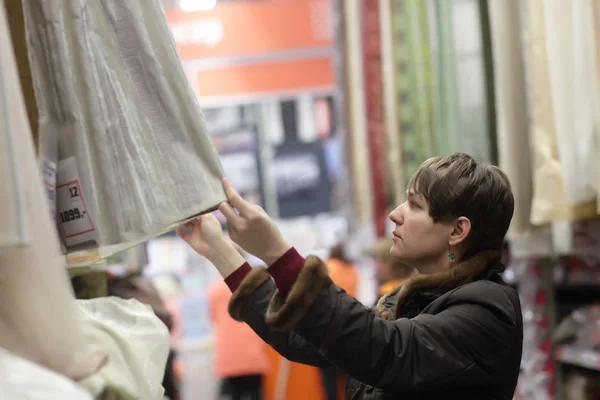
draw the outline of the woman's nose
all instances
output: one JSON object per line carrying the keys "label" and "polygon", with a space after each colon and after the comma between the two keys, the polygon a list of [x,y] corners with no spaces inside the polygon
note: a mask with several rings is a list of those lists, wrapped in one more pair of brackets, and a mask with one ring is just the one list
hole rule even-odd
{"label": "woman's nose", "polygon": [[403,220],[403,205],[399,205],[397,208],[392,211],[389,215],[390,220],[396,224],[398,225],[402,224]]}

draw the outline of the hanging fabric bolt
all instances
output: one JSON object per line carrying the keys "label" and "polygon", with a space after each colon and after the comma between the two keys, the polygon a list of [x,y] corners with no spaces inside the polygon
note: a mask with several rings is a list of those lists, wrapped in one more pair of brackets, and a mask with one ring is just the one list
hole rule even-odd
{"label": "hanging fabric bolt", "polygon": [[207,135],[198,101],[187,81],[160,1],[130,2],[104,0],[93,2],[24,0],[24,9],[36,95],[40,117],[40,157],[57,165],[56,188],[57,222],[66,252],[70,254],[91,249],[98,252],[94,259],[103,258],[173,229],[183,221],[214,209],[225,198],[221,187],[222,169],[216,153]]}

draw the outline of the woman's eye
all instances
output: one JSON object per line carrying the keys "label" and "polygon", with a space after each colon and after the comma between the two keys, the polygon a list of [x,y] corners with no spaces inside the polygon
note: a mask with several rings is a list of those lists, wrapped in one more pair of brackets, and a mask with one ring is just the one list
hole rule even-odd
{"label": "woman's eye", "polygon": [[418,204],[416,202],[412,201],[410,201],[409,204],[410,207],[413,208],[418,208]]}

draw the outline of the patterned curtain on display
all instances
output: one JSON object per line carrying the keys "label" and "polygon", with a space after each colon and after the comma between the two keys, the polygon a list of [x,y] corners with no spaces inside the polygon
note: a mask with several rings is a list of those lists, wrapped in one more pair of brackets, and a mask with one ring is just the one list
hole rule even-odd
{"label": "patterned curtain on display", "polygon": [[490,100],[488,87],[493,85],[493,77],[486,73],[486,53],[484,45],[484,29],[489,29],[489,24],[483,27],[481,8],[486,3],[478,0],[456,0],[451,2],[440,0],[432,2],[435,9],[435,26],[437,41],[435,51],[437,63],[437,102],[439,121],[437,126],[438,154],[446,154],[460,151],[468,153],[481,161],[495,161],[494,147],[493,123],[490,123]]}
{"label": "patterned curtain on display", "polygon": [[491,71],[491,52],[489,48],[489,24],[481,7],[487,7],[487,2],[479,0],[457,0],[453,1],[433,0],[392,0],[392,25],[394,33],[394,52],[396,72],[398,123],[402,149],[404,174],[408,179],[423,161],[429,157],[465,151],[481,161],[496,161],[493,106],[493,75]]}
{"label": "patterned curtain on display", "polygon": [[456,63],[453,22],[453,2],[441,1],[430,1],[430,7],[432,14],[432,29],[435,34],[436,40],[434,49],[436,65],[436,110],[437,118],[436,133],[437,145],[436,152],[441,155],[455,152],[460,146],[458,141],[461,134],[461,124],[459,112]]}
{"label": "patterned curtain on display", "polygon": [[392,4],[392,23],[394,34],[394,52],[395,56],[399,127],[401,139],[403,166],[407,180],[413,175],[423,160],[436,154],[434,111],[434,95],[433,90],[434,78],[428,16],[428,2],[420,0],[395,0]]}

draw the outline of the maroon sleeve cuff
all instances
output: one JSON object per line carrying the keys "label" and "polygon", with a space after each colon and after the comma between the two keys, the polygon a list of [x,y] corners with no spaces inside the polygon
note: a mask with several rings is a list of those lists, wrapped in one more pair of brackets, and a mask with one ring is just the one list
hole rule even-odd
{"label": "maroon sleeve cuff", "polygon": [[246,262],[236,270],[232,273],[224,280],[230,289],[232,293],[236,291],[246,276],[252,271],[252,267]]}
{"label": "maroon sleeve cuff", "polygon": [[302,269],[304,264],[304,259],[293,246],[280,258],[271,265],[267,270],[273,278],[278,289],[281,295],[286,298],[296,280],[298,275]]}

